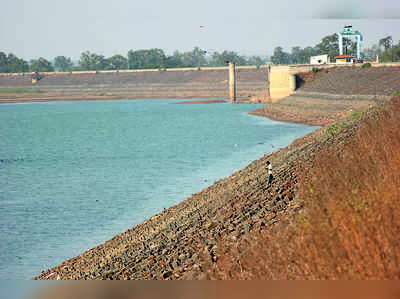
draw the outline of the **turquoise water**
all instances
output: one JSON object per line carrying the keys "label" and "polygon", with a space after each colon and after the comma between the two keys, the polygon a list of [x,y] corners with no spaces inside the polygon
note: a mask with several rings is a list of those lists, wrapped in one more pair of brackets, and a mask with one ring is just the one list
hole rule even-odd
{"label": "turquoise water", "polygon": [[0,105],[0,279],[29,279],[42,271],[97,245],[135,225],[162,210],[180,202],[186,198],[266,154],[289,144],[295,139],[312,131],[315,127],[277,122],[247,114],[262,105],[244,104],[171,105],[172,100],[72,102],[15,104]]}

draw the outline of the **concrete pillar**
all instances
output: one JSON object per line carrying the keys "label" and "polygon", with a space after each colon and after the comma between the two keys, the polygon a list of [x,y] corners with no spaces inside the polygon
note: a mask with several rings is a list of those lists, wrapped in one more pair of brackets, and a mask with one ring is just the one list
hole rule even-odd
{"label": "concrete pillar", "polygon": [[270,81],[271,65],[272,64],[271,62],[267,62],[266,65],[266,78],[267,76],[266,83],[266,91],[265,98],[269,100],[271,99],[270,86]]}
{"label": "concrete pillar", "polygon": [[232,103],[236,103],[236,78],[235,65],[233,62],[229,62],[229,92],[230,102]]}

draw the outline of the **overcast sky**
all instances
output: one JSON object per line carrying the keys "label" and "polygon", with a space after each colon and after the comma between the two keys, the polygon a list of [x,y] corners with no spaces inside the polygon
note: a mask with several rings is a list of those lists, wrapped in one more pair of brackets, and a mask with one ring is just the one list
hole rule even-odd
{"label": "overcast sky", "polygon": [[0,51],[14,54],[27,60],[40,57],[51,59],[61,54],[77,60],[81,53],[88,50],[108,57],[114,54],[126,55],[129,50],[160,48],[170,55],[174,50],[189,51],[196,46],[209,51],[233,50],[243,55],[271,55],[275,46],[282,46],[286,52],[294,46],[306,47],[316,45],[324,36],[337,32],[345,25],[351,25],[363,34],[365,41],[364,46],[370,46],[381,38],[391,34],[396,43],[400,38],[400,0],[304,0],[298,1],[278,0],[148,0],[1,0],[0,21]]}

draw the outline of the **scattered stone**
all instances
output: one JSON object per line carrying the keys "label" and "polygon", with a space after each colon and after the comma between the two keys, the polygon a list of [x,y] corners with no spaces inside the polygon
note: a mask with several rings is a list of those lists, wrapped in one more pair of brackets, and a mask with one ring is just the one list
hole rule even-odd
{"label": "scattered stone", "polygon": [[[217,245],[219,241],[236,242],[254,229],[267,231],[271,226],[301,209],[302,205],[301,201],[296,201],[296,189],[300,180],[298,169],[306,170],[302,175],[307,176],[307,169],[311,169],[316,154],[330,148],[336,144],[345,142],[355,134],[359,121],[350,122],[337,136],[328,136],[324,127],[294,141],[291,145],[272,154],[266,155],[243,169],[192,196],[186,200],[170,208],[97,247],[63,263],[62,279],[183,279],[190,271],[201,272],[202,268],[200,263],[204,257],[214,262],[218,261]],[[266,160],[271,160],[274,166],[275,177],[272,186],[266,186],[265,165]],[[56,279],[60,269],[56,267],[41,274],[34,279]],[[318,113],[325,113],[325,108],[343,104],[338,98],[334,102],[331,97],[332,102]],[[304,103],[298,98],[293,104]],[[205,248],[205,253],[198,248]],[[317,103],[323,103],[317,98]]]}

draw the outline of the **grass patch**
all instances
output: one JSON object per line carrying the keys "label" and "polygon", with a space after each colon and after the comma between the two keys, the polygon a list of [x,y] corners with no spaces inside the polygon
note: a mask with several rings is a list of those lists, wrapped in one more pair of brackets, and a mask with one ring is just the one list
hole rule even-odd
{"label": "grass patch", "polygon": [[396,97],[396,96],[400,95],[400,90],[397,90],[393,91],[391,95],[392,97]]}
{"label": "grass patch", "polygon": [[362,64],[361,69],[369,68],[373,65],[372,64],[368,62],[369,63],[366,63]]}
{"label": "grass patch", "polygon": [[6,88],[0,88],[0,94],[33,94],[44,93],[44,91],[39,89],[31,89],[19,87],[8,87]]}
{"label": "grass patch", "polygon": [[348,125],[348,123],[344,122],[344,123],[328,125],[326,129],[325,134],[328,136],[333,136],[338,134],[342,132]]}
{"label": "grass patch", "polygon": [[364,114],[363,112],[355,112],[351,114],[350,117],[352,120],[358,120],[362,118]]}

